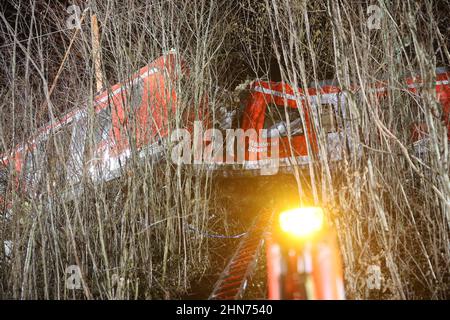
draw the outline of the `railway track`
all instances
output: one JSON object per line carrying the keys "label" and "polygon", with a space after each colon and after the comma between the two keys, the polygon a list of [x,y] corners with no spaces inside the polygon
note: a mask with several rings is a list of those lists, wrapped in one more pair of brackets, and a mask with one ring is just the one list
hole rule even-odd
{"label": "railway track", "polygon": [[273,219],[273,213],[270,212],[262,214],[255,218],[249,230],[239,243],[235,251],[213,288],[212,292],[209,297],[210,300],[234,300],[241,299],[247,287],[249,281],[257,266],[259,257],[264,243],[264,235],[268,231]]}

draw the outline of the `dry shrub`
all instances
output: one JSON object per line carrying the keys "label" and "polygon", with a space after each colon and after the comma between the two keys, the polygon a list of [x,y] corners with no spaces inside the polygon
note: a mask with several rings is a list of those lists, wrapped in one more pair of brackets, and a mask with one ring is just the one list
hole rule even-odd
{"label": "dry shrub", "polygon": [[[311,3],[297,0],[229,1],[108,1],[89,1],[90,8],[98,14],[102,37],[102,71],[104,82],[110,85],[126,79],[136,70],[173,47],[189,64],[190,76],[176,84],[178,110],[189,110],[195,114],[206,94],[211,115],[222,106],[219,93],[246,79],[267,78],[286,81],[299,88],[306,88],[315,81],[333,77],[343,89],[357,83],[363,90],[349,98],[348,125],[352,136],[361,140],[361,158],[348,153],[337,166],[324,161],[297,172],[297,182],[308,181],[313,200],[327,206],[338,231],[345,267],[346,290],[349,298],[448,298],[450,188],[447,135],[445,126],[437,115],[442,111],[432,90],[423,89],[421,95],[412,96],[404,90],[404,76],[414,71],[431,83],[438,65],[448,65],[448,4],[444,1],[404,1],[391,3],[373,1],[383,12],[380,30],[368,30],[367,3],[356,1],[319,1]],[[6,192],[13,205],[12,214],[2,214],[0,224],[0,241],[13,240],[12,254],[0,251],[0,298],[170,298],[189,290],[190,283],[206,270],[209,262],[209,242],[197,233],[226,229],[218,214],[227,205],[215,200],[210,187],[215,183],[202,168],[176,167],[169,159],[158,163],[133,161],[119,180],[95,185],[85,173],[79,188],[73,191],[65,177],[55,182],[66,162],[67,142],[52,137],[54,147],[42,172],[38,197],[28,198],[10,186]],[[38,127],[74,107],[91,103],[95,92],[89,26],[85,21],[80,34],[66,27],[68,2],[51,5],[44,1],[11,1],[1,6],[1,95],[0,150],[5,151],[35,133]],[[411,148],[410,127],[412,121],[425,121],[430,131],[430,151],[419,159]],[[82,269],[84,291],[66,290],[65,267],[76,264]],[[389,98],[377,102],[367,88],[376,80],[388,80]],[[381,290],[371,290],[367,285],[369,266],[381,267]],[[236,197],[233,207],[238,216],[250,207]],[[66,52],[68,56],[51,96],[49,91]],[[171,130],[184,124],[179,114],[172,117]],[[187,224],[198,231],[187,230]],[[78,1],[82,10],[87,5]],[[73,37],[73,47],[67,50]]]}

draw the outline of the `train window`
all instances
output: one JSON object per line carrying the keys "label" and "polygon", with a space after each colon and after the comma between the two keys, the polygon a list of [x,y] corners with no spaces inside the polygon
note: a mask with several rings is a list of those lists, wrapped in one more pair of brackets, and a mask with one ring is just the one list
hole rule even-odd
{"label": "train window", "polygon": [[293,108],[281,106],[272,103],[267,105],[265,114],[264,125],[264,129],[268,129],[265,137],[264,135],[263,138],[267,138],[284,137],[288,136],[288,121],[290,128],[290,136],[304,135],[304,131],[300,113],[297,108]]}
{"label": "train window", "polygon": [[2,167],[4,168],[0,168],[0,196],[4,195],[6,192],[8,186],[9,174],[9,169],[6,167]]}
{"label": "train window", "polygon": [[102,141],[107,140],[112,126],[111,109],[109,106],[97,113],[94,125],[94,145],[96,145]]}
{"label": "train window", "polygon": [[68,180],[74,183],[78,182],[83,170],[83,164],[85,149],[86,142],[87,124],[87,117],[84,111],[74,125],[71,137],[70,151],[70,155],[69,160],[67,164],[68,168],[67,176]]}
{"label": "train window", "polygon": [[139,77],[138,76],[132,83],[127,92],[129,92],[128,99],[130,110],[133,111],[139,109],[142,103],[143,97],[144,81]]}
{"label": "train window", "polygon": [[66,175],[66,165],[69,157],[70,151],[71,137],[72,129],[72,125],[69,125],[56,132],[51,134],[47,142],[46,155],[46,162],[47,172],[53,183],[64,184],[65,179]]}
{"label": "train window", "polygon": [[39,181],[40,180],[46,154],[46,140],[40,142],[32,149],[26,153],[25,157],[24,171],[23,169],[25,179],[25,183],[28,187],[32,186],[36,186]]}
{"label": "train window", "polygon": [[337,130],[337,120],[334,106],[331,104],[321,104],[319,108],[320,118],[320,124],[322,129],[325,133],[336,132]]}
{"label": "train window", "polygon": [[85,114],[82,114],[82,115],[76,123],[75,122],[74,128],[72,133],[71,150],[72,153],[76,153],[80,155],[83,155],[86,136],[87,130],[87,118]]}

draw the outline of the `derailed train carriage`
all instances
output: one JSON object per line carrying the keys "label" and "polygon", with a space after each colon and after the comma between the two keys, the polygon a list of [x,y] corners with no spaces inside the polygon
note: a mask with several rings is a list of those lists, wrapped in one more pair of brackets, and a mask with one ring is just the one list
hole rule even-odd
{"label": "derailed train carriage", "polygon": [[[238,118],[237,127],[245,131],[256,130],[258,134],[248,136],[245,142],[245,159],[239,166],[232,166],[233,170],[224,170],[224,175],[258,175],[265,173],[291,172],[295,166],[304,166],[315,161],[335,162],[343,159],[345,155],[358,157],[361,153],[360,138],[365,136],[359,129],[360,110],[358,110],[358,101],[361,95],[361,87],[353,85],[346,90],[339,88],[334,81],[324,81],[305,90],[294,88],[290,84],[262,81],[254,81],[248,87],[247,95],[243,97],[241,112],[231,114]],[[450,88],[449,84],[450,72],[445,68],[437,68],[436,79],[432,87],[424,83],[420,77],[409,77],[404,79],[403,86],[398,89],[411,97],[422,94],[422,89],[435,91],[437,101],[442,109],[440,117],[447,130],[448,139],[450,142]],[[416,119],[411,125],[410,143],[415,153],[420,155],[426,151],[428,142],[426,125]],[[384,82],[377,82],[368,86],[368,93],[373,99],[372,103],[375,110],[380,102],[389,96],[388,84]],[[271,162],[267,159],[275,160],[275,171],[266,170],[260,171]],[[271,153],[274,149],[276,154],[276,160]],[[226,123],[234,123],[230,118]]]}
{"label": "derailed train carriage", "polygon": [[[175,91],[175,80],[185,72],[184,62],[180,60],[175,53],[171,52],[160,57],[140,70],[125,82],[119,83],[96,95],[90,107],[86,106],[72,110],[59,119],[51,122],[39,130],[36,135],[1,157],[2,190],[6,191],[8,186],[35,196],[44,168],[56,171],[57,179],[75,186],[80,180],[83,174],[87,174],[93,181],[108,181],[121,175],[122,166],[131,155],[132,150],[136,150],[139,157],[158,153],[162,147],[161,141],[168,133],[169,119],[177,112],[176,107],[177,99]],[[52,158],[58,158],[58,168],[46,168],[52,165]]]}
{"label": "derailed train carriage", "polygon": [[[168,150],[169,142],[180,142],[173,138],[174,119],[182,119],[188,133],[196,133],[194,120],[198,120],[207,131],[200,133],[201,148],[212,152],[212,158],[207,153],[195,160],[196,153],[191,154],[185,163],[206,163],[208,168],[223,176],[245,176],[274,175],[320,161],[341,161],[347,154],[357,157],[361,154],[360,133],[354,119],[359,86],[352,86],[345,91],[332,83],[320,83],[305,90],[295,88],[288,84],[263,81],[255,81],[248,85],[243,96],[240,109],[229,113],[231,119],[225,119],[218,129],[211,128],[207,108],[207,99],[201,99],[201,106],[179,110],[181,104],[177,95],[177,80],[189,73],[183,61],[173,51],[160,57],[140,70],[127,81],[113,86],[95,97],[91,108],[86,106],[71,111],[57,121],[53,121],[38,131],[36,135],[0,158],[0,198],[1,212],[9,211],[12,206],[7,190],[16,190],[32,198],[40,196],[43,172],[51,176],[53,185],[76,186],[86,176],[96,183],[110,181],[122,175],[129,159],[136,158],[146,161],[158,161]],[[269,299],[340,299],[345,298],[341,265],[335,236],[324,222],[322,208],[304,207],[281,212],[280,217],[281,225],[266,235]],[[446,70],[436,70],[436,80],[431,89],[442,107],[442,118],[450,141],[450,73]],[[411,136],[413,146],[420,155],[427,146],[427,135],[425,126],[419,123]],[[403,91],[412,95],[420,94],[423,87],[430,88],[419,78],[405,78]],[[371,84],[368,89],[375,102],[389,96],[388,84],[381,82]],[[227,283],[217,291],[217,297],[229,297],[231,285]],[[4,254],[9,257],[12,241],[4,241]],[[225,133],[226,139],[219,139],[219,146],[213,136],[216,132]],[[230,269],[236,272],[236,264],[231,263]]]}
{"label": "derailed train carriage", "polygon": [[[62,155],[63,168],[55,168],[57,178],[64,183],[77,184],[85,173],[94,181],[108,181],[120,176],[127,161],[134,153],[139,158],[156,159],[164,152],[171,137],[170,121],[181,115],[185,125],[192,127],[193,120],[200,120],[206,129],[211,127],[207,110],[207,99],[203,99],[201,107],[179,110],[176,91],[177,79],[190,74],[186,63],[174,52],[169,52],[141,69],[127,81],[117,84],[95,96],[92,108],[84,107],[70,111],[59,120],[50,122],[33,137],[1,157],[0,175],[3,193],[0,197],[2,203],[7,206],[7,201],[2,200],[8,185],[31,194],[36,194],[42,171],[46,165],[50,167],[55,154]],[[244,133],[219,146],[219,158],[209,168],[224,176],[240,176],[271,175],[291,170],[297,166],[304,166],[314,161],[339,161],[347,154],[359,155],[360,151],[359,134],[352,122],[352,108],[357,107],[358,86],[352,86],[346,90],[341,89],[333,83],[322,82],[306,90],[295,88],[288,84],[257,80],[249,84],[241,101],[241,108],[230,115],[235,118],[226,120],[227,125],[218,128],[228,136],[228,130],[239,129]],[[442,107],[442,118],[450,136],[450,88],[449,83],[450,73],[445,69],[437,69],[434,87],[437,99]],[[419,94],[424,83],[419,77],[405,78],[403,90],[411,94]],[[389,95],[387,83],[379,82],[369,85],[369,91],[378,101]],[[411,136],[419,152],[426,141],[426,132],[416,130]],[[210,134],[201,132],[202,148],[212,143]],[[247,134],[250,130],[257,134]]]}

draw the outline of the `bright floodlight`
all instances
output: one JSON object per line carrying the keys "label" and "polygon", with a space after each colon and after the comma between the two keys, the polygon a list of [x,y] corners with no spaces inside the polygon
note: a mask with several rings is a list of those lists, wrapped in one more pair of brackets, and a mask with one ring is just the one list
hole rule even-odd
{"label": "bright floodlight", "polygon": [[323,211],[320,207],[301,207],[290,210],[282,212],[279,217],[279,221],[281,230],[296,237],[308,237],[316,232],[320,231],[323,225],[324,216]]}

